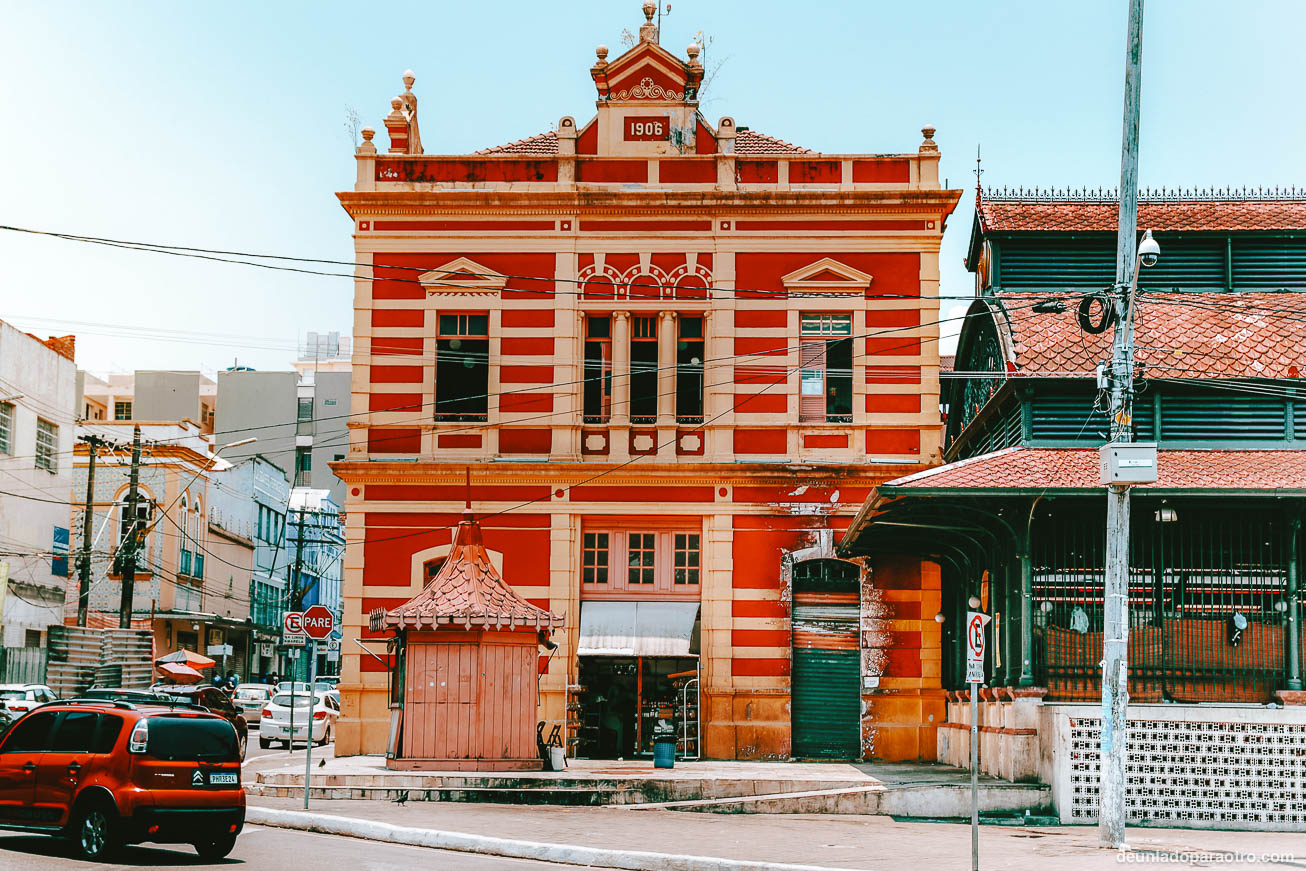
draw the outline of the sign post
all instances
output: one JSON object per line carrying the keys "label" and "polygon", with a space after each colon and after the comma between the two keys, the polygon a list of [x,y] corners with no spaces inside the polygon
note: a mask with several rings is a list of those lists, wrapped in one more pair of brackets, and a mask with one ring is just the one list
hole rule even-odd
{"label": "sign post", "polygon": [[306,760],[304,790],[304,809],[309,810],[309,799],[313,737],[312,733],[314,708],[314,682],[316,675],[316,642],[310,641],[306,646],[306,653],[309,658],[308,704],[307,715]]}
{"label": "sign post", "polygon": [[978,721],[978,691],[984,680],[985,629],[990,617],[980,612],[968,611],[965,630],[967,649],[967,670],[966,679],[969,685],[970,704],[971,821],[972,871],[979,871],[978,852],[978,743],[979,736]]}
{"label": "sign post", "polygon": [[309,699],[304,792],[304,810],[309,809],[309,797],[313,738],[312,734],[315,692],[317,642],[329,639],[334,629],[334,616],[329,609],[320,604],[314,604],[301,614],[297,614],[301,630],[309,639],[306,645],[306,654],[309,658],[308,671],[308,695]]}

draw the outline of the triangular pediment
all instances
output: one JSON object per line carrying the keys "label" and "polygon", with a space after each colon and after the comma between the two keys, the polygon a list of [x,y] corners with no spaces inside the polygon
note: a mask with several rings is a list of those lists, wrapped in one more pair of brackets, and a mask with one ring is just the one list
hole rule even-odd
{"label": "triangular pediment", "polygon": [[694,101],[703,73],[702,65],[696,62],[689,63],[666,50],[654,41],[639,43],[610,63],[601,58],[590,71],[601,99],[611,102],[647,101],[677,102]]}
{"label": "triangular pediment", "polygon": [[459,295],[472,293],[479,294],[497,294],[507,285],[508,277],[498,273],[466,257],[460,257],[436,269],[421,274],[418,279],[420,284],[426,289],[428,296],[443,294]]}
{"label": "triangular pediment", "polygon": [[827,257],[809,264],[782,277],[782,282],[786,288],[819,288],[829,290],[845,290],[852,292],[866,290],[874,278],[870,275],[832,258]]}

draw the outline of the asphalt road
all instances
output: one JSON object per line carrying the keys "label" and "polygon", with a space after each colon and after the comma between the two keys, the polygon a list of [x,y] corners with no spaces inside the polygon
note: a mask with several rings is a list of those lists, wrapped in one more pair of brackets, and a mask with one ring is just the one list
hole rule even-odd
{"label": "asphalt road", "polygon": [[0,871],[25,871],[30,868],[54,871],[92,871],[146,867],[161,868],[244,868],[249,869],[346,868],[352,871],[412,871],[415,867],[456,871],[577,871],[577,866],[422,848],[283,829],[247,826],[239,837],[235,849],[227,859],[212,863],[203,863],[188,845],[143,845],[124,848],[115,864],[95,864],[76,859],[69,844],[57,838],[0,832]]}

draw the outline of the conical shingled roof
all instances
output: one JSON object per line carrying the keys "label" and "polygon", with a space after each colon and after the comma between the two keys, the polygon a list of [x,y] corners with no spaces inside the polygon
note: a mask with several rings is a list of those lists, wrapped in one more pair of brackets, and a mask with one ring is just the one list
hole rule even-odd
{"label": "conical shingled roof", "polygon": [[385,613],[378,628],[433,629],[440,625],[502,629],[526,628],[553,629],[563,626],[563,618],[529,603],[516,594],[500,577],[484,547],[480,526],[468,511],[457,528],[449,555],[432,581],[416,596],[407,602]]}

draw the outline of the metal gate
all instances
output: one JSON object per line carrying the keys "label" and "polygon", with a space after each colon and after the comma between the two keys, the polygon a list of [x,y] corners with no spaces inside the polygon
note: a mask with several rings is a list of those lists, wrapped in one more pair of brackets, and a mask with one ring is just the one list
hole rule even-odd
{"label": "metal gate", "polygon": [[799,758],[860,759],[860,658],[859,629],[860,611],[858,589],[860,571],[857,565],[837,560],[819,559],[795,564],[793,579],[791,706],[792,756]]}

